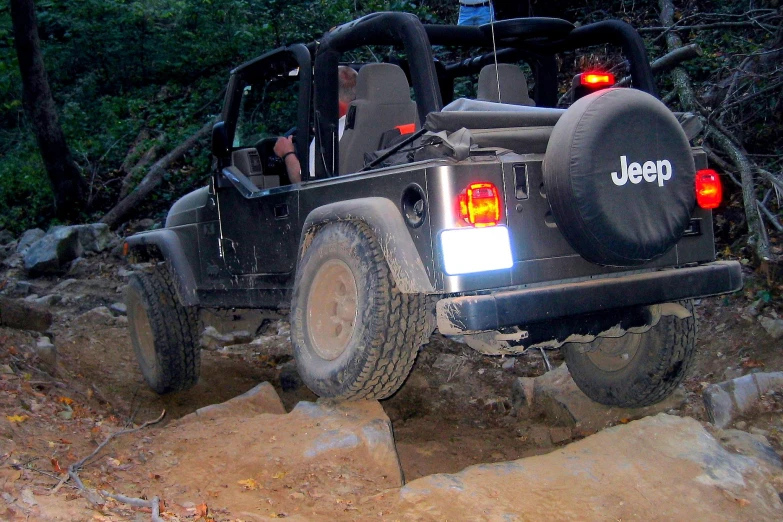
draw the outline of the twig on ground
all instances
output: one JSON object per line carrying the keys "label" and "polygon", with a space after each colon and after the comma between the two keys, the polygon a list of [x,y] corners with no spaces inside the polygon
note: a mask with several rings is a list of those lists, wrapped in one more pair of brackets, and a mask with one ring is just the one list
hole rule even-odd
{"label": "twig on ground", "polygon": [[136,432],[161,421],[165,415],[165,408],[158,418],[144,423],[140,426],[136,428],[121,430],[111,434],[88,455],[69,466],[67,476],[63,477],[60,481],[50,493],[55,494],[65,483],[70,478],[76,485],[85,498],[93,505],[98,505],[102,504],[100,495],[94,490],[86,487],[78,476],[79,469],[99,453],[110,441],[119,436]]}
{"label": "twig on ground", "polygon": [[139,498],[129,497],[123,495],[110,493],[106,490],[101,491],[101,495],[129,505],[135,507],[146,508],[150,508],[152,512],[152,522],[162,522],[160,516],[159,497],[156,496],[149,500]]}

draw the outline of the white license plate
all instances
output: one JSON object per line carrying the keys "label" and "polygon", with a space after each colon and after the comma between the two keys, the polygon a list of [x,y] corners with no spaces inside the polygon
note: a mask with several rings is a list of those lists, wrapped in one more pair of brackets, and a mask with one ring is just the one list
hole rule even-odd
{"label": "white license plate", "polygon": [[512,268],[513,264],[508,229],[504,226],[496,226],[492,227],[451,229],[442,231],[439,238],[442,255],[444,270],[448,275],[457,275]]}

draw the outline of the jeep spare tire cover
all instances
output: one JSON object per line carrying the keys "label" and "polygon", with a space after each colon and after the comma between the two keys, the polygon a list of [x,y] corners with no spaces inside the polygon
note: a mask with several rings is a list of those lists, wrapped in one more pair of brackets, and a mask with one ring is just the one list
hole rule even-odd
{"label": "jeep spare tire cover", "polygon": [[546,151],[543,167],[546,194],[558,228],[573,248],[584,258],[596,264],[616,266],[640,265],[664,254],[675,245],[688,225],[695,203],[695,164],[687,137],[675,117],[665,105],[650,94],[630,88],[615,88],[601,91],[582,98],[572,105],[555,125]]}

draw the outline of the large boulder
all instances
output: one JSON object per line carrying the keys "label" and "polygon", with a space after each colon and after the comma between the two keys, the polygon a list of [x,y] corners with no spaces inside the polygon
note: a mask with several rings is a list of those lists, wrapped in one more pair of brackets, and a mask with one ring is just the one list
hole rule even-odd
{"label": "large boulder", "polygon": [[79,232],[73,227],[58,227],[35,242],[27,249],[24,255],[24,267],[28,274],[33,277],[48,274],[60,274],[66,271],[70,262],[81,254],[81,247],[79,243]]}
{"label": "large boulder", "polygon": [[18,242],[16,248],[17,253],[24,254],[30,247],[34,243],[43,238],[46,234],[43,230],[38,228],[28,230],[23,233]]}
{"label": "large boulder", "polygon": [[81,250],[79,253],[80,256],[86,253],[99,253],[105,251],[115,243],[117,239],[116,235],[112,233],[108,225],[104,223],[93,223],[91,224],[76,225],[65,227],[54,227],[49,233],[65,228],[77,230],[78,235],[78,239]]}
{"label": "large boulder", "polygon": [[400,490],[401,505],[395,511],[412,520],[533,520],[549,521],[572,520],[593,521],[616,520],[783,520],[783,505],[773,485],[780,477],[780,468],[775,469],[751,456],[738,455],[726,450],[695,420],[662,414],[606,430],[550,454],[506,462],[474,466],[455,474],[440,474],[417,479]]}
{"label": "large boulder", "polygon": [[[50,231],[31,244],[24,250],[17,248],[20,252],[24,251],[24,266],[26,271],[33,276],[48,274],[61,274],[67,271],[72,261],[85,254],[99,253],[111,247],[118,240],[106,224],[100,223],[91,224],[53,227]],[[26,231],[20,242],[20,246],[25,240],[25,235],[32,239],[40,234],[34,230]]]}

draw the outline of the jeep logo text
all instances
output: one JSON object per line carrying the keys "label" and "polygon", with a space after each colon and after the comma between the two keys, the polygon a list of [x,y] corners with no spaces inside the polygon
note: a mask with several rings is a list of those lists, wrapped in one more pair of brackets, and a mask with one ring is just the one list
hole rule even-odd
{"label": "jeep logo text", "polygon": [[611,177],[614,184],[619,186],[623,186],[629,181],[634,184],[638,184],[643,180],[649,182],[657,182],[660,187],[663,187],[665,181],[670,179],[672,175],[672,167],[670,161],[666,160],[652,161],[648,161],[643,164],[634,162],[628,165],[626,156],[620,156],[621,168],[621,172],[612,172]]}

